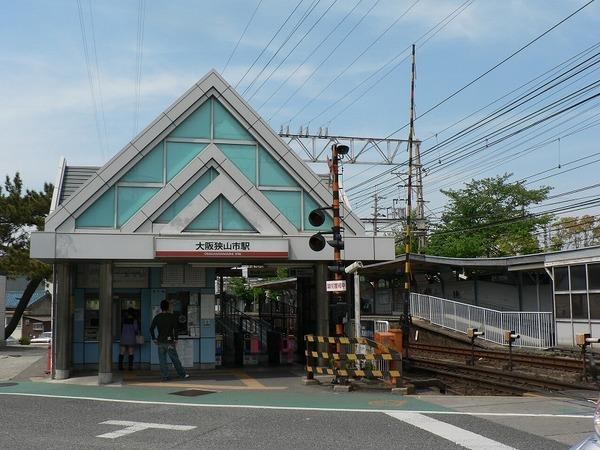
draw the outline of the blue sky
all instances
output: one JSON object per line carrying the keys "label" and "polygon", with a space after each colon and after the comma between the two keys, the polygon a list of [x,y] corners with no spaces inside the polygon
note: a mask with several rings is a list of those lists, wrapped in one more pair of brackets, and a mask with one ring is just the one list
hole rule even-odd
{"label": "blue sky", "polygon": [[[4,144],[0,157],[2,175],[20,171],[28,187],[39,188],[44,181],[54,181],[60,155],[73,165],[101,165],[131,140],[135,130],[135,90],[139,1],[81,1],[97,109],[95,114],[84,52],[77,0],[5,2],[0,15],[0,90],[0,130]],[[383,137],[407,123],[410,67],[407,59],[365,95],[346,109],[357,96],[351,95],[317,119],[313,119],[464,2],[451,0],[394,1],[390,0],[304,0],[281,33],[238,87],[243,93],[305,10],[315,3],[314,10],[244,97],[276,129],[289,122],[291,131],[309,123],[312,131],[327,124],[331,133]],[[146,1],[140,94],[139,131],[211,68],[221,71],[259,1]],[[417,114],[424,111],[587,2],[576,0],[476,0],[417,52]],[[438,133],[438,141],[461,127],[439,133],[450,124],[600,40],[600,7],[594,3],[512,60],[416,123],[416,135],[423,140]],[[234,86],[299,1],[264,0],[223,76]],[[477,178],[512,171],[517,179],[551,167],[558,162],[558,144],[553,142],[515,161],[484,170],[467,171],[464,164],[424,178],[428,207],[434,210],[444,202],[437,190],[443,183],[460,182],[467,175]],[[561,140],[561,163],[600,151],[599,126]],[[542,181],[560,192],[595,182],[598,164]],[[383,169],[360,166],[344,168],[347,188]],[[287,104],[283,103],[364,15],[359,25]],[[322,94],[324,87],[405,12],[401,19]],[[254,92],[328,7],[328,11],[258,92]],[[330,39],[318,46],[332,28],[359,3]],[[592,73],[571,89],[598,79],[598,73]],[[369,215],[370,205],[364,202],[357,207],[361,216]],[[384,205],[401,194],[387,191]],[[423,144],[424,149],[436,142],[433,137]],[[435,167],[435,155],[424,167]],[[95,69],[94,43],[99,71]],[[596,106],[584,114],[598,113]],[[494,148],[489,153],[511,150]],[[397,137],[407,136],[404,129]]]}

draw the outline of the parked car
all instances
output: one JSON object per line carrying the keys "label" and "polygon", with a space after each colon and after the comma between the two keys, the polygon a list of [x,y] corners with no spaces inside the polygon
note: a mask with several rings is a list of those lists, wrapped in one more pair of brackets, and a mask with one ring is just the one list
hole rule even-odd
{"label": "parked car", "polygon": [[600,400],[597,406],[593,417],[594,431],[588,438],[572,447],[571,446],[571,450],[600,450]]}
{"label": "parked car", "polygon": [[30,342],[33,343],[44,343],[48,344],[51,342],[52,336],[52,332],[43,332],[41,335],[35,338],[32,338]]}

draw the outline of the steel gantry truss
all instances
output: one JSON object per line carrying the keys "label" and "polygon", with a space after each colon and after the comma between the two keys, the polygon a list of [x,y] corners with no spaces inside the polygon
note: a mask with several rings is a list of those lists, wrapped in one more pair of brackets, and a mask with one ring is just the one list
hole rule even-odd
{"label": "steel gantry truss", "polygon": [[[350,150],[344,162],[348,164],[391,165],[399,164],[398,159],[405,158],[404,152],[405,148],[402,144],[407,144],[407,140],[403,139],[333,135],[329,135],[327,129],[321,128],[318,134],[310,134],[307,127],[300,130],[298,134],[291,133],[282,127],[279,133],[280,137],[287,139],[287,144],[303,157],[303,161],[314,163],[327,163],[328,150],[332,144],[340,144],[347,145]],[[414,141],[418,146],[419,141]]]}

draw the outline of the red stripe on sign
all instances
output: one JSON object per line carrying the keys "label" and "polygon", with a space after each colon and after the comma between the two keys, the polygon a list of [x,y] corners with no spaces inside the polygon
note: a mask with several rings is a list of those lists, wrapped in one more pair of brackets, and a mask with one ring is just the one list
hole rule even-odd
{"label": "red stripe on sign", "polygon": [[235,257],[259,257],[282,258],[288,258],[288,252],[262,252],[258,251],[252,252],[247,252],[231,251],[227,252],[199,251],[156,251],[155,254],[158,257]]}

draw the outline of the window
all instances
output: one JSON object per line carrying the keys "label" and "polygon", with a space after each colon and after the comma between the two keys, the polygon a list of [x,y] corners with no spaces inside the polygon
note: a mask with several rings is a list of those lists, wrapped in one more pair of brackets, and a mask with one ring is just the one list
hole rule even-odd
{"label": "window", "polygon": [[296,228],[300,230],[302,225],[301,198],[301,191],[271,191],[263,190],[262,192],[269,200]]}
{"label": "window", "polygon": [[44,326],[42,322],[34,322],[33,325],[33,330],[36,331],[42,331],[44,330]]}
{"label": "window", "polygon": [[591,293],[590,292],[589,297],[590,319],[593,320],[600,320],[600,294],[596,293]]}
{"label": "window", "polygon": [[573,319],[583,319],[588,320],[588,315],[587,294],[571,294],[572,309],[572,313]]}
{"label": "window", "polygon": [[239,231],[254,232],[256,231],[250,223],[245,218],[225,197],[221,195],[210,204],[188,225],[185,231]]}
{"label": "window", "polygon": [[571,291],[583,290],[587,290],[586,281],[586,270],[585,265],[579,265],[575,266],[570,266],[571,288],[570,286]]}
{"label": "window", "polygon": [[568,267],[554,267],[554,287],[555,291],[569,291]]}
{"label": "window", "polygon": [[571,319],[570,308],[570,298],[569,294],[559,294],[555,296],[556,319]]}
{"label": "window", "polygon": [[590,264],[586,267],[588,267],[588,281],[590,290],[600,290],[600,264]]}

